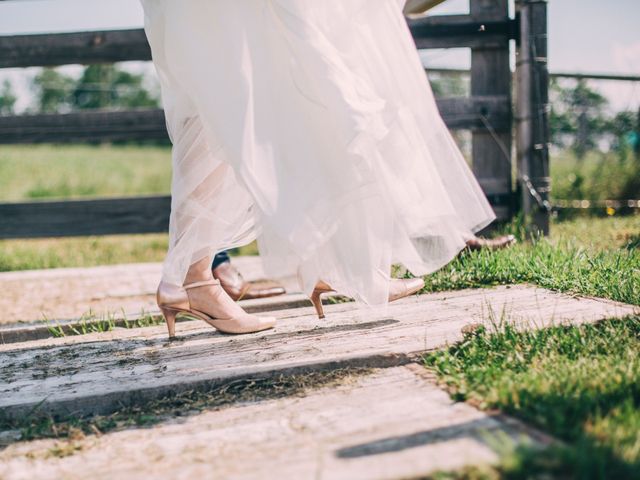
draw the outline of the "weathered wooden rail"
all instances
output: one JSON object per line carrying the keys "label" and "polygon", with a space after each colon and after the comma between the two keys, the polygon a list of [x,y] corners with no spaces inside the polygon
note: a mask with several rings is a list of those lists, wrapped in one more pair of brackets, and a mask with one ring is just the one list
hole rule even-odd
{"label": "weathered wooden rail", "polygon": [[[17,35],[0,37],[0,68],[9,68],[39,66],[56,66],[77,63],[87,64],[98,63],[109,63],[133,60],[144,61],[151,60],[151,52],[144,31],[140,29],[41,34]],[[407,20],[420,49],[437,48],[466,48],[479,47],[490,48],[503,46],[505,36],[515,39],[517,35],[517,22],[512,19],[496,19],[474,17],[469,15],[445,15]]]}
{"label": "weathered wooden rail", "polygon": [[87,199],[89,200],[38,201],[0,204],[0,238],[32,238],[119,234],[157,233],[168,230],[171,196],[137,196],[135,197]]}
{"label": "weathered wooden rail", "polygon": [[[160,109],[139,109],[125,111],[89,110],[63,114],[43,114],[0,117],[0,144],[43,143],[70,143],[104,141],[165,139],[167,134],[164,112]],[[466,98],[439,98],[437,102],[445,123],[452,129],[480,129],[485,128],[480,116],[485,117],[498,131],[509,131],[511,125],[510,120],[511,108],[510,99],[504,95],[486,95]]]}
{"label": "weathered wooden rail", "polygon": [[[470,0],[470,14],[437,16],[407,20],[418,48],[471,48],[471,97],[438,99],[438,105],[448,128],[472,130],[472,163],[475,174],[501,220],[509,220],[522,202],[531,213],[536,212],[538,225],[545,232],[547,228],[546,212],[535,205],[535,196],[527,189],[521,189],[523,201],[519,202],[512,175],[512,140],[513,136],[512,77],[509,64],[510,42],[516,40],[520,58],[529,58],[533,40],[537,49],[546,55],[546,3],[540,0],[518,0],[518,16],[510,19],[507,0]],[[167,230],[170,204],[166,196],[135,199],[104,199],[0,204],[0,238],[14,238],[161,232]],[[125,111],[89,111],[57,115],[29,115],[0,117],[0,144],[86,142],[153,140],[167,138],[164,114],[160,109]],[[110,31],[28,35],[0,36],[0,68],[102,63],[152,59],[143,29]],[[532,60],[518,62],[519,75],[518,108],[529,113],[517,113],[519,129],[519,178],[524,177],[541,189],[543,198],[547,193],[546,120],[534,129],[534,120],[546,115],[545,103],[547,87],[546,64],[537,55]],[[533,25],[536,37],[529,37]]]}

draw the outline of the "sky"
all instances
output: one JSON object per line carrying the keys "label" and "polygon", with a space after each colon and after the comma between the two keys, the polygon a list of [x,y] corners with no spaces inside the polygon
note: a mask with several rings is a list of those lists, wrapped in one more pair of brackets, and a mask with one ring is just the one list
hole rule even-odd
{"label": "sky", "polygon": [[[640,0],[549,0],[549,66],[551,71],[596,72],[619,73],[640,75]],[[0,35],[127,28],[141,27],[144,20],[139,0],[13,0],[0,2]],[[637,109],[640,105],[640,84],[623,84],[616,82],[598,82],[595,86],[608,96],[616,109],[628,108]],[[429,52],[423,57],[427,66],[438,67],[469,67],[470,55],[468,50],[439,50]],[[0,70],[0,79],[7,77],[12,79],[22,97],[21,104],[27,102],[27,83],[23,70]],[[468,0],[449,0],[433,10],[433,14],[468,13]],[[150,65],[136,67],[150,70]],[[34,70],[27,68],[27,75]]]}

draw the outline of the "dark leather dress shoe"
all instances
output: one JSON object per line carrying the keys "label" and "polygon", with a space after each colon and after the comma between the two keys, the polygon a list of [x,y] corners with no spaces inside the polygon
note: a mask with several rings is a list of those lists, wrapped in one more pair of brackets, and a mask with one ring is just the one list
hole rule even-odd
{"label": "dark leather dress shoe", "polygon": [[256,282],[249,282],[245,281],[241,274],[229,261],[222,263],[212,270],[213,276],[220,281],[221,286],[232,299],[236,301],[243,299],[254,299],[265,298],[285,294],[286,290],[276,282],[267,280]]}
{"label": "dark leather dress shoe", "polygon": [[480,237],[475,237],[471,239],[466,242],[468,249],[474,251],[481,250],[485,249],[494,251],[506,248],[516,243],[516,239],[514,235],[507,235],[499,237],[492,239],[488,239]]}

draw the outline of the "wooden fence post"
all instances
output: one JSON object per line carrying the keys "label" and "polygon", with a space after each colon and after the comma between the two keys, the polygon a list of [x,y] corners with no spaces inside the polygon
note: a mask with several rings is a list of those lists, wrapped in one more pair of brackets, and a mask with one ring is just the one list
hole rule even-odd
{"label": "wooden fence post", "polygon": [[547,65],[547,0],[516,0],[516,8],[520,18],[520,41],[516,56],[517,88],[517,159],[518,177],[522,193],[522,207],[530,232],[548,235],[550,214],[549,201],[550,182],[549,171],[549,127],[548,123],[549,107],[549,77]]}
{"label": "wooden fence post", "polygon": [[[512,166],[511,159],[512,137],[511,128],[497,130],[488,125],[481,129],[474,129],[472,137],[472,146],[473,170],[485,193],[490,199],[499,219],[509,219],[512,215]],[[505,37],[501,44],[491,46],[483,45],[472,48],[471,61],[471,96],[498,95],[511,99],[511,74],[509,62],[509,39]],[[470,13],[472,18],[480,22],[505,21],[509,19],[508,0],[470,0]]]}
{"label": "wooden fence post", "polygon": [[638,108],[638,117],[636,121],[636,134],[634,139],[636,143],[633,146],[633,151],[635,152],[636,156],[636,160],[640,160],[640,108]]}

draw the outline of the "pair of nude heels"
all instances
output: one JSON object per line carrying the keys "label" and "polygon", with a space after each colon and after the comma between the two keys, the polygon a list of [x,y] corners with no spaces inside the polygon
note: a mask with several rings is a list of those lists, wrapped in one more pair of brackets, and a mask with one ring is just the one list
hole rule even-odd
{"label": "pair of nude heels", "polygon": [[[191,283],[180,287],[161,282],[157,291],[157,303],[165,318],[170,338],[175,338],[175,324],[178,316],[182,315],[202,320],[222,332],[232,334],[241,334],[257,332],[273,328],[277,322],[275,317],[258,316],[246,313],[243,309],[229,298],[221,287],[219,280],[212,279]],[[219,305],[221,312],[215,316],[198,310],[192,307],[188,295],[188,290],[206,286],[218,286],[215,294],[225,296],[225,304],[221,301]],[[418,277],[413,279],[390,279],[389,302],[394,301],[417,292],[424,286],[424,281]],[[316,310],[319,319],[325,318],[322,302],[320,295],[336,291],[326,283],[321,281],[316,286],[310,298],[312,303]]]}

